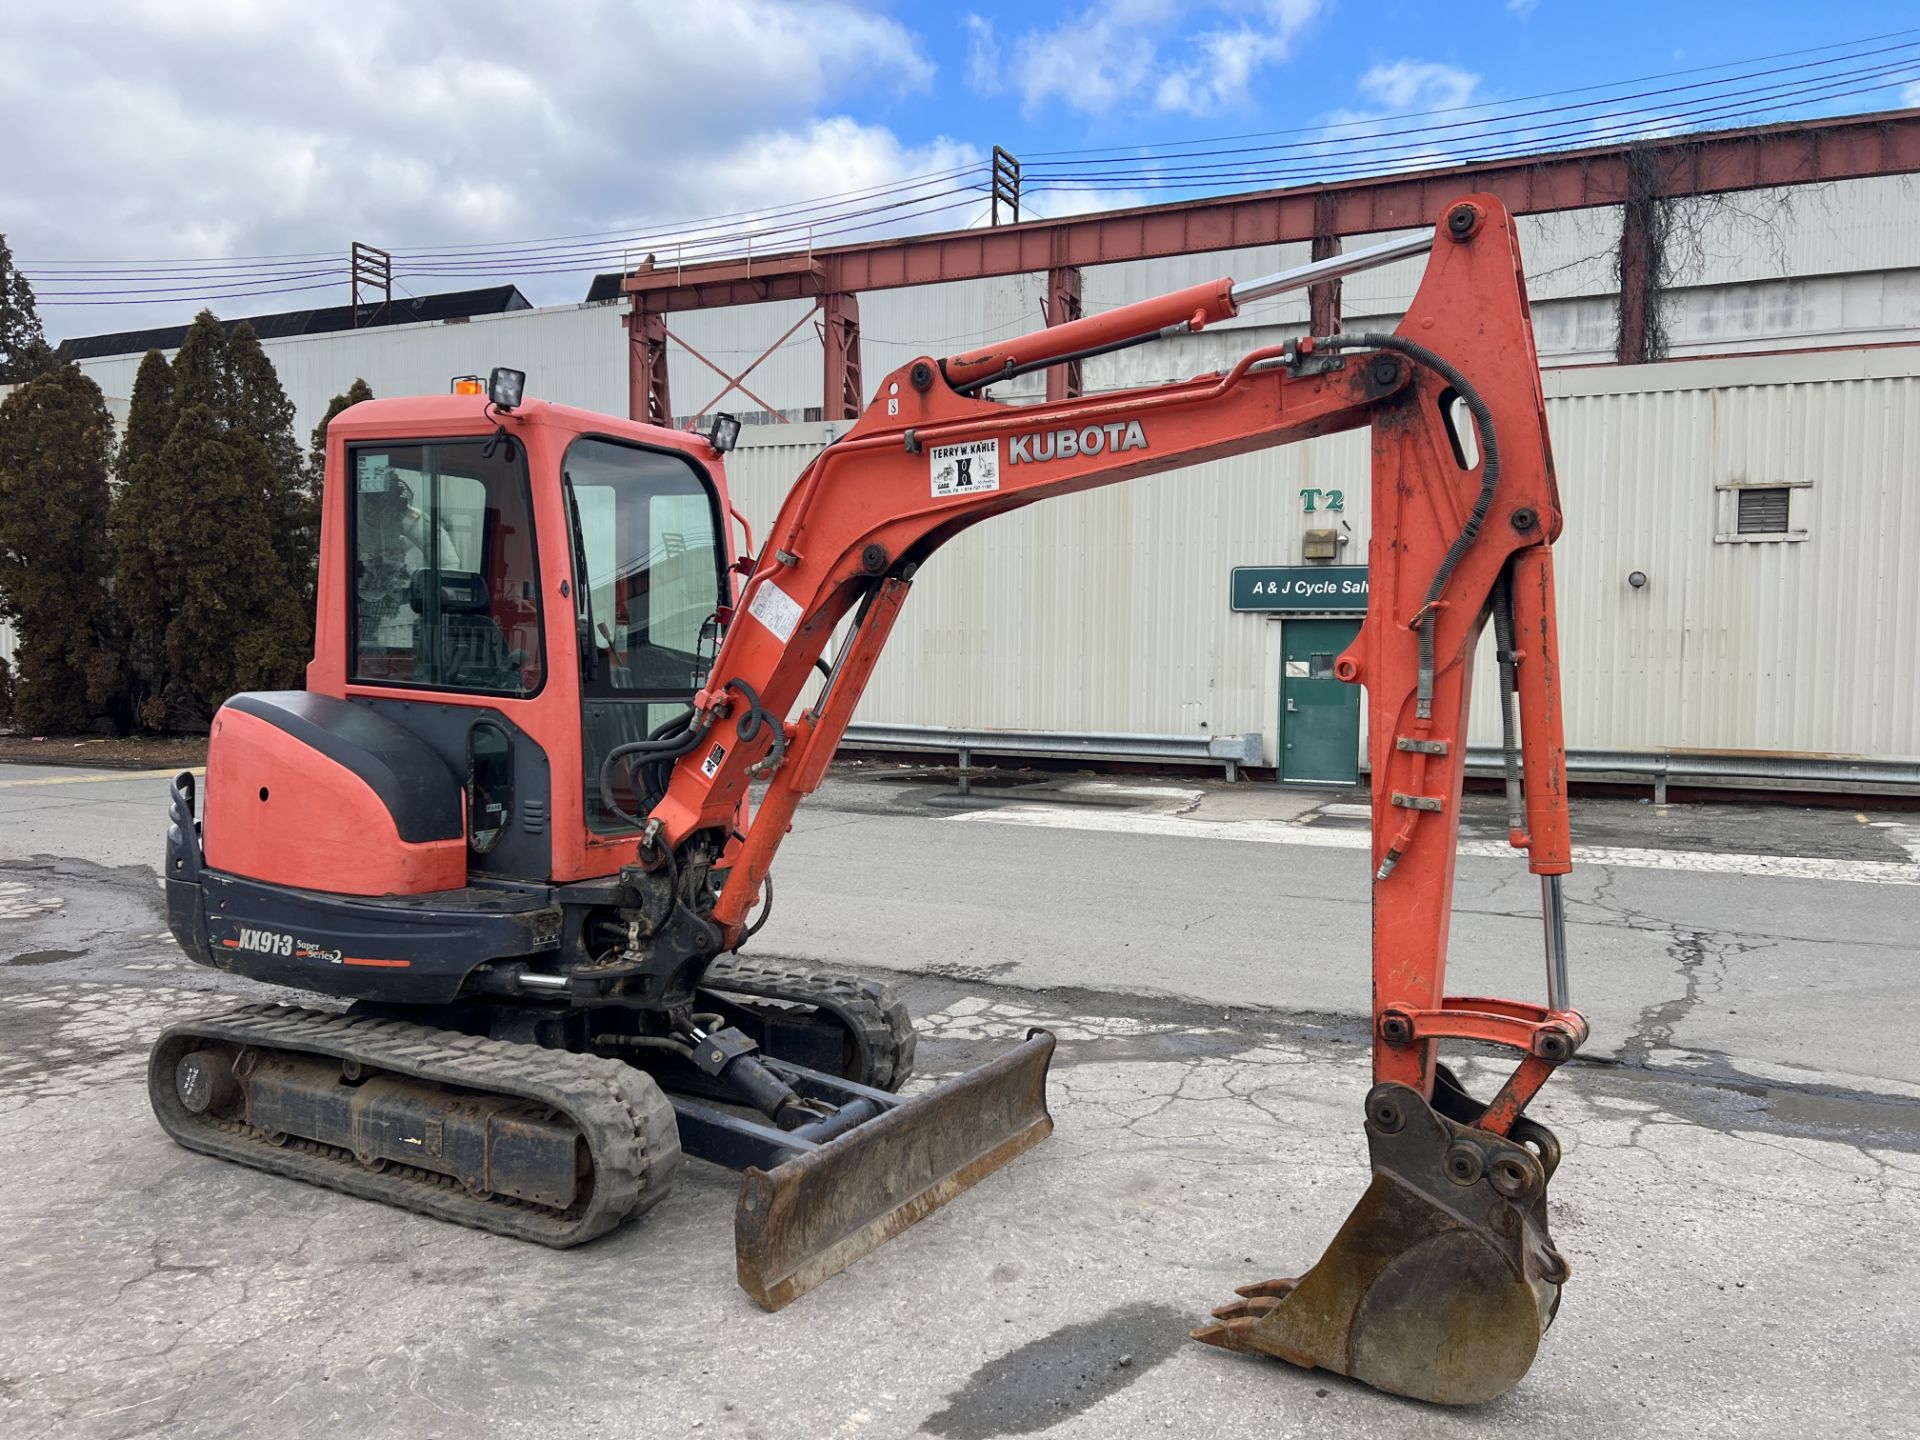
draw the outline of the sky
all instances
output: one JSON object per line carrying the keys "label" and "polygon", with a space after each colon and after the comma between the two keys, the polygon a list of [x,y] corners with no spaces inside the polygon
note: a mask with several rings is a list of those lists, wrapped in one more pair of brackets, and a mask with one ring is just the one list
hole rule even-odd
{"label": "sky", "polygon": [[[818,244],[987,223],[978,168],[997,143],[1026,165],[1026,214],[1044,216],[1460,158],[1507,117],[1544,105],[1585,103],[1553,133],[1563,142],[1639,124],[1628,105],[1559,93],[1662,74],[1665,88],[1698,82],[1700,68],[1893,34],[1850,85],[1780,96],[1781,113],[1812,115],[1920,105],[1920,20],[1910,0],[1860,0],[1834,9],[1761,0],[1594,4],[1591,0],[1116,0],[1054,6],[980,0],[939,7],[870,0],[563,0],[453,5],[349,0],[297,7],[232,0],[10,0],[0,40],[0,229],[35,285],[51,338],[184,322],[204,303],[226,316],[346,302],[345,251],[355,239],[400,252],[400,292],[421,294],[513,279],[536,304],[581,300],[592,272],[653,252],[710,255],[745,245],[788,249],[813,215]],[[1180,145],[1213,152],[1201,177],[1151,152]],[[1242,155],[1283,145],[1284,168],[1262,171]],[[838,194],[831,216],[799,208]]]}

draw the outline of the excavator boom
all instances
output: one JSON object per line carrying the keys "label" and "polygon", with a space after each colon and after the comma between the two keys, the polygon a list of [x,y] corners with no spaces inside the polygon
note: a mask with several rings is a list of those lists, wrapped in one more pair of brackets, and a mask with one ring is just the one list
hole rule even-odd
{"label": "excavator boom", "polygon": [[[1321,266],[1336,274],[1428,250],[1426,275],[1396,332],[1320,337],[1253,350],[1222,375],[1060,402],[1012,408],[981,395],[995,380],[1231,319],[1243,302],[1322,277],[1314,266],[1268,283],[1222,280],[945,360],[923,357],[888,376],[862,420],[814,461],[789,493],[762,548],[664,794],[648,816],[643,857],[732,822],[755,779],[771,777],[752,823],[729,843],[714,921],[736,935],[757,899],[798,801],[819,784],[918,570],[936,548],[969,525],[1043,499],[1367,425],[1372,431],[1372,528],[1367,622],[1334,671],[1367,691],[1373,819],[1373,1088],[1363,1108],[1376,1179],[1324,1260],[1306,1278],[1255,1285],[1196,1338],[1351,1374],[1381,1388],[1445,1403],[1488,1399],[1521,1378],[1556,1307],[1566,1266],[1546,1235],[1544,1191],[1559,1152],[1550,1135],[1522,1113],[1543,1082],[1585,1039],[1586,1021],[1568,1005],[1559,885],[1570,859],[1550,547],[1562,524],[1514,219],[1490,196],[1469,196],[1448,206],[1435,230]],[[1545,1003],[1449,995],[1445,975],[1473,655],[1491,617],[1500,662],[1512,843],[1542,880],[1548,983]],[[1486,1104],[1472,1101],[1437,1061],[1445,1041],[1504,1047],[1519,1059],[1507,1083]],[[838,624],[856,616],[819,692],[784,726]]]}

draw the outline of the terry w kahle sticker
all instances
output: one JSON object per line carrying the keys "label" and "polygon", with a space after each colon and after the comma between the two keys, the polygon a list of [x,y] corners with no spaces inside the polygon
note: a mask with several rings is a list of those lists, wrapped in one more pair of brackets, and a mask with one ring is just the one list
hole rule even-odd
{"label": "terry w kahle sticker", "polygon": [[1000,444],[998,437],[943,446],[928,447],[932,497],[936,498],[997,490],[999,486]]}

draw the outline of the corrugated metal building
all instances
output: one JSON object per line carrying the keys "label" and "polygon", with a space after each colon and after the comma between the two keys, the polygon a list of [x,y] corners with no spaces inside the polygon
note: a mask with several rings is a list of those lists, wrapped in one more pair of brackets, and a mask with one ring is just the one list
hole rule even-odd
{"label": "corrugated metal building", "polygon": [[[1900,176],[1745,194],[1735,206],[1696,200],[1665,308],[1671,362],[1613,367],[1616,209],[1523,218],[1523,238],[1568,520],[1561,564],[1570,744],[1586,752],[1681,749],[1920,758],[1920,569],[1900,558],[1920,551],[1920,254],[1920,195]],[[1232,567],[1298,565],[1302,532],[1336,522],[1349,539],[1341,561],[1365,559],[1367,476],[1364,435],[1349,435],[1037,506],[965,535],[927,568],[859,716],[861,723],[1203,737],[1258,734],[1261,763],[1282,762],[1285,621],[1229,608]],[[438,390],[452,376],[506,363],[528,370],[533,394],[621,414],[628,398],[623,308],[589,304],[265,343],[306,427],[357,375],[383,394]],[[793,302],[671,315],[674,408],[819,414],[821,337],[806,323],[722,399],[723,378],[688,348],[728,371],[747,365],[809,308]],[[1044,274],[876,292],[862,297],[862,342],[868,386],[917,355],[951,353],[1043,324]],[[1304,328],[1307,296],[1296,292],[1203,334],[1087,362],[1089,391],[1183,377]],[[1090,313],[1228,272],[1243,278],[1305,262],[1306,246],[1286,245],[1087,268],[1084,305]],[[783,489],[838,426],[800,423],[750,427],[731,468],[744,510],[761,527]],[[1411,295],[1420,267],[1413,260],[1346,281],[1346,328],[1390,328]],[[83,361],[111,397],[128,393],[139,355]],[[1306,491],[1343,491],[1343,511],[1305,513]],[[1037,374],[995,390],[1004,399],[1039,398]]]}
{"label": "corrugated metal building", "polygon": [[[1898,348],[1549,371],[1546,390],[1568,531],[1557,549],[1569,746],[1588,751],[1663,748],[1920,756],[1920,503],[1920,351]],[[1228,603],[1232,567],[1295,563],[1304,531],[1332,520],[1350,535],[1348,557],[1363,558],[1368,537],[1368,441],[1364,430],[1042,503],[964,533],[922,570],[859,718],[902,725],[1261,737],[1261,764],[1280,761],[1284,615],[1235,613]],[[742,511],[761,533],[792,478],[840,426],[800,425],[751,431],[729,470]],[[1787,491],[1787,529],[1740,533],[1740,496]],[[1301,490],[1343,491],[1344,511],[1304,513]],[[1472,740],[1497,743],[1497,714],[1483,703]],[[1476,693],[1494,694],[1489,656]]]}

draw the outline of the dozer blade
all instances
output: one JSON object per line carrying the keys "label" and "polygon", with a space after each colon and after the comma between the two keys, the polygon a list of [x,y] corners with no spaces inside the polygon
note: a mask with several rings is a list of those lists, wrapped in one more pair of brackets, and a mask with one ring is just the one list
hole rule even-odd
{"label": "dozer blade", "polygon": [[740,1285],[766,1310],[780,1309],[934,1211],[1048,1136],[1053,1128],[1045,1097],[1046,1075],[1056,1042],[1050,1033],[1036,1030],[1020,1045],[977,1068],[898,1104],[841,1136],[768,1170],[746,1169],[736,1219],[737,1274]]}
{"label": "dozer blade", "polygon": [[[1475,1404],[1498,1397],[1523,1378],[1556,1311],[1568,1267],[1547,1236],[1546,1185],[1558,1160],[1558,1145],[1546,1129],[1523,1118],[1515,1123],[1511,1140],[1438,1113],[1416,1090],[1384,1083],[1369,1093],[1365,1117],[1374,1179],[1319,1262],[1301,1278],[1241,1287],[1241,1299],[1214,1312],[1218,1322],[1193,1331],[1193,1338],[1229,1349],[1278,1357],[1297,1365],[1345,1374],[1384,1391],[1441,1404]],[[1435,1101],[1450,1112],[1478,1114],[1450,1074],[1442,1072]]]}

